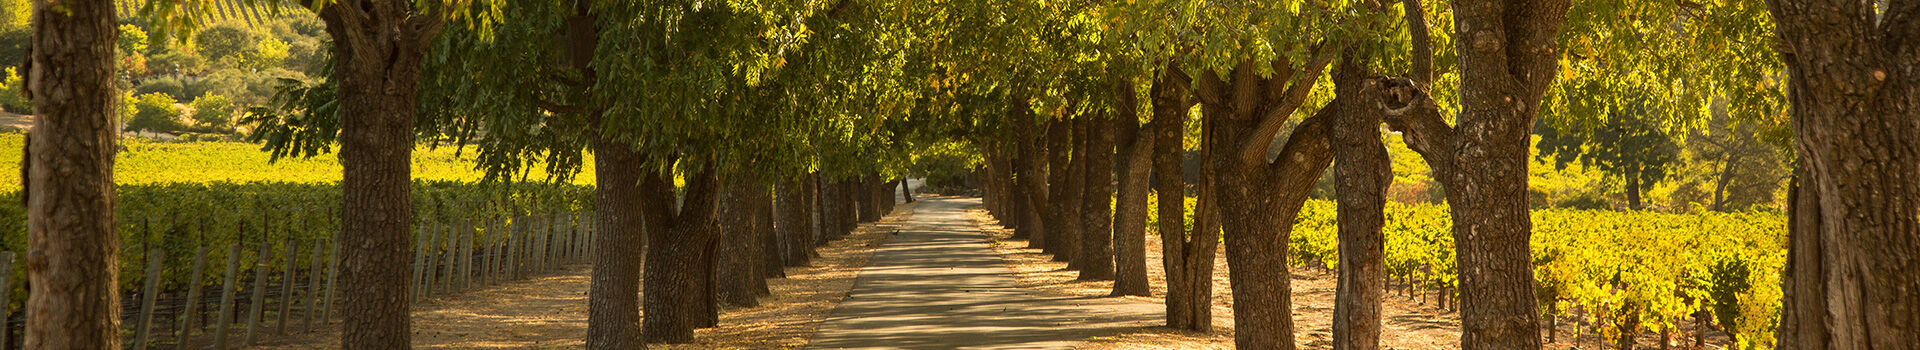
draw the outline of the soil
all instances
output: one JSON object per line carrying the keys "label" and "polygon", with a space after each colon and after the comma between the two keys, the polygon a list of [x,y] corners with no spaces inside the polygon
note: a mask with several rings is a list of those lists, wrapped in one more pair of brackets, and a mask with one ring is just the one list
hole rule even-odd
{"label": "soil", "polygon": [[[1405,286],[1390,284],[1382,305],[1383,321],[1381,346],[1386,349],[1458,349],[1460,320],[1457,311],[1440,308],[1432,290],[1409,293]],[[1076,271],[1065,269],[1066,262],[1056,262],[1038,249],[1028,249],[1026,241],[1008,239],[1012,234],[982,209],[974,208],[968,213],[992,238],[992,248],[1000,253],[1021,286],[1056,295],[1084,297],[1109,297],[1113,281],[1078,281]],[[1223,253],[1215,262],[1214,288],[1214,333],[1201,333],[1154,327],[1100,339],[1081,347],[1087,349],[1233,349],[1233,324],[1228,269]],[[1292,270],[1293,310],[1296,330],[1295,341],[1303,349],[1329,349],[1337,277],[1334,271],[1323,268],[1295,266]],[[1546,349],[1606,349],[1589,326],[1575,317],[1562,317],[1559,321],[1557,342],[1544,345]],[[1145,246],[1151,297],[1126,296],[1117,298],[1164,305],[1165,283],[1160,236],[1149,233]],[[1693,342],[1692,321],[1673,335],[1673,349],[1691,349]],[[1730,343],[1723,332],[1707,330],[1707,349],[1721,349]],[[1638,338],[1638,348],[1659,349],[1660,336],[1649,331]]]}
{"label": "soil", "polygon": [[[413,347],[419,348],[468,349],[576,349],[584,346],[590,267],[584,265],[569,267],[558,273],[424,301],[413,311]],[[760,299],[761,306],[723,310],[719,327],[697,330],[695,343],[651,346],[655,349],[776,349],[804,347],[830,310],[847,295],[860,268],[865,266],[874,249],[890,235],[881,226],[900,219],[898,214],[883,219],[880,225],[863,224],[852,235],[818,249],[820,256],[812,260],[812,266],[786,269],[787,277],[767,281],[774,295]],[[269,340],[256,349],[300,349],[339,348],[337,323],[311,333]],[[915,203],[896,206],[896,213],[910,212]]]}

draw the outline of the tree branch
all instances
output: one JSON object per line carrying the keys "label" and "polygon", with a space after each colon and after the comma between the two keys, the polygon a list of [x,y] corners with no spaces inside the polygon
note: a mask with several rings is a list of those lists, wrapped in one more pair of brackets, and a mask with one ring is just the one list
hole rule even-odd
{"label": "tree branch", "polygon": [[1420,0],[1403,0],[1403,7],[1405,14],[1405,22],[1408,26],[1410,38],[1410,50],[1409,54],[1411,69],[1410,68],[1411,79],[1422,86],[1430,85],[1433,78],[1431,36],[1424,15]]}
{"label": "tree branch", "polygon": [[553,103],[544,99],[534,98],[534,103],[540,108],[550,113],[561,114],[571,114],[583,112],[583,109],[578,106]]}
{"label": "tree branch", "polygon": [[1435,180],[1446,181],[1452,175],[1454,164],[1447,154],[1453,144],[1454,130],[1440,115],[1437,107],[1424,87],[1406,78],[1383,79],[1381,83],[1385,94],[1381,107],[1385,112],[1385,120],[1390,129],[1401,133],[1407,146],[1421,155],[1433,170]]}
{"label": "tree branch", "polygon": [[[1335,101],[1302,122],[1289,137],[1276,160],[1267,166],[1268,171],[1275,172],[1280,179],[1318,179],[1323,171],[1329,166],[1332,160],[1331,142],[1328,136],[1329,128],[1333,119],[1340,114],[1337,107],[1339,101]],[[1297,181],[1305,184],[1291,183],[1275,184],[1280,185],[1310,186],[1315,181]],[[1306,192],[1287,188],[1282,193]]]}
{"label": "tree branch", "polygon": [[1251,137],[1243,140],[1238,149],[1240,160],[1251,164],[1260,164],[1264,159],[1268,147],[1294,111],[1303,105],[1310,91],[1342,45],[1336,45],[1332,40],[1324,40],[1312,50],[1312,58],[1301,69],[1301,74],[1297,74],[1284,92],[1278,106],[1271,107],[1266,114],[1262,116],[1257,127]]}

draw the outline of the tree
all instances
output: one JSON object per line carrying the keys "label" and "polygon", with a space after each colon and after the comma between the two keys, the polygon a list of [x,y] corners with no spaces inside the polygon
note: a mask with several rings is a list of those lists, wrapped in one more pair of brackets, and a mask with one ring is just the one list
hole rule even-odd
{"label": "tree", "polygon": [[1144,129],[1135,111],[1138,104],[1136,90],[1132,80],[1115,84],[1115,136],[1120,142],[1117,147],[1120,155],[1119,178],[1112,226],[1113,254],[1116,275],[1112,295],[1119,296],[1132,295],[1149,296],[1148,268],[1145,257],[1147,205],[1150,188],[1149,175],[1153,169],[1151,163],[1155,138],[1150,127]]}
{"label": "tree", "polygon": [[1920,230],[1920,195],[1913,178],[1920,170],[1920,140],[1915,140],[1914,112],[1920,104],[1920,26],[1920,1],[1863,2],[1767,0],[1777,36],[1775,42],[1789,73],[1788,92],[1794,129],[1794,146],[1799,159],[1790,199],[1787,273],[1778,346],[1785,349],[1904,348],[1920,339],[1920,332],[1910,325],[1920,324],[1920,267],[1913,263],[1920,246],[1913,233]]}
{"label": "tree", "polygon": [[[410,161],[414,144],[422,65],[434,39],[448,22],[473,16],[474,22],[491,22],[493,12],[468,10],[472,3],[341,0],[300,3],[320,16],[334,44],[334,64],[327,82],[310,86],[289,83],[281,89],[280,109],[255,109],[248,120],[261,124],[252,138],[266,141],[275,157],[293,154],[311,156],[330,150],[331,143],[338,142],[343,171],[340,246],[342,250],[342,288],[349,291],[343,299],[343,348],[403,348],[410,345],[410,297],[407,271],[388,267],[405,265],[411,248],[408,242],[413,224]],[[154,0],[142,9],[162,33],[178,33],[185,37],[200,29],[200,18],[213,11],[214,2]],[[249,10],[281,11],[277,4],[250,5]]]}
{"label": "tree", "polygon": [[[1365,49],[1347,48],[1334,76],[1337,97],[1326,109],[1339,112],[1328,128],[1329,143],[1335,160],[1333,172],[1340,180],[1335,183],[1337,209],[1339,271],[1333,327],[1333,339],[1336,349],[1379,349],[1381,322],[1380,302],[1385,292],[1384,209],[1387,188],[1393,174],[1380,133],[1383,114],[1376,107],[1379,103],[1379,82],[1368,79],[1371,57]],[[1415,3],[1407,5],[1410,13],[1419,12]]]}
{"label": "tree", "polygon": [[237,25],[218,25],[199,32],[194,37],[194,41],[197,52],[210,60],[217,62],[240,59],[246,52],[252,49],[258,39],[254,34]]}
{"label": "tree", "polygon": [[31,287],[26,303],[25,347],[34,349],[71,348],[107,349],[120,347],[118,272],[119,246],[114,216],[115,190],[112,171],[118,143],[113,112],[119,96],[113,84],[116,36],[114,3],[102,0],[56,2],[34,1],[32,50],[27,63],[29,93],[36,115],[23,158],[29,246],[25,265]]}
{"label": "tree", "polygon": [[[1186,178],[1184,174],[1185,134],[1189,108],[1194,100],[1186,88],[1190,80],[1179,68],[1169,65],[1154,82],[1151,94],[1154,113],[1151,129],[1154,137],[1153,163],[1155,180],[1154,189],[1158,197],[1156,212],[1163,250],[1163,262],[1167,283],[1166,311],[1169,327],[1206,332],[1212,329],[1212,281],[1214,263],[1220,239],[1217,216],[1211,205],[1211,187],[1204,183],[1199,186],[1201,199],[1194,211],[1194,222],[1190,231],[1186,227]],[[1210,175],[1211,169],[1202,170]]]}
{"label": "tree", "polygon": [[[1115,143],[1114,131],[1117,118],[1108,111],[1099,111],[1086,116],[1084,150],[1081,154],[1085,158],[1083,188],[1084,192],[1081,207],[1081,233],[1078,254],[1080,272],[1078,280],[1112,280],[1114,275],[1113,232],[1113,191]],[[1103,91],[1097,89],[1091,89],[1095,94]]]}
{"label": "tree", "polygon": [[1677,159],[1680,148],[1677,142],[1651,120],[1651,113],[1645,113],[1651,106],[1637,100],[1625,106],[1619,106],[1612,110],[1603,125],[1591,128],[1583,128],[1578,126],[1558,127],[1539,122],[1535,129],[1541,138],[1536,145],[1540,150],[1540,157],[1553,156],[1557,167],[1561,169],[1576,159],[1586,166],[1594,167],[1609,175],[1623,179],[1629,209],[1643,209],[1641,194],[1646,189],[1666,179],[1669,173],[1668,169]]}
{"label": "tree", "polygon": [[[1557,39],[1569,4],[1563,0],[1537,0],[1506,2],[1461,0],[1453,4],[1455,51],[1459,57],[1460,111],[1454,124],[1449,126],[1419,79],[1382,83],[1389,109],[1386,121],[1402,135],[1409,147],[1422,155],[1446,189],[1446,196],[1452,215],[1460,279],[1463,349],[1530,349],[1539,347],[1539,326],[1530,247],[1531,225],[1526,186],[1529,131],[1539,111],[1544,93],[1558,71],[1560,56]],[[1435,57],[1431,47],[1413,46],[1410,57]],[[1413,69],[1417,72],[1432,72],[1428,67]]]}

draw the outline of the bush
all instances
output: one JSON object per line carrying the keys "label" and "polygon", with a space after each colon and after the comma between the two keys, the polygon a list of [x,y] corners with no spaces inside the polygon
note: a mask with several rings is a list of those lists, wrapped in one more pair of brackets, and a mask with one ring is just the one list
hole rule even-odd
{"label": "bush", "polygon": [[175,133],[184,128],[180,121],[181,112],[173,105],[177,102],[171,97],[162,93],[148,93],[140,96],[134,105],[135,109],[133,117],[128,121],[126,130],[132,131],[139,130],[167,133]]}
{"label": "bush", "polygon": [[148,56],[147,67],[154,74],[174,74],[195,75],[205,72],[207,68],[207,59],[190,52],[174,51],[166,51]]}
{"label": "bush", "polygon": [[208,94],[195,99],[191,104],[193,112],[192,119],[200,126],[222,129],[227,128],[231,125],[233,115],[238,109],[230,98],[215,94]]}
{"label": "bush", "polygon": [[191,99],[185,86],[186,84],[180,79],[169,77],[158,77],[156,78],[146,79],[137,84],[133,90],[136,95],[144,95],[158,93],[167,95],[176,100]]}
{"label": "bush", "polygon": [[21,114],[32,114],[32,104],[25,96],[26,87],[22,78],[17,72],[16,68],[8,67],[5,71],[4,81],[0,81],[0,107],[9,112]]}

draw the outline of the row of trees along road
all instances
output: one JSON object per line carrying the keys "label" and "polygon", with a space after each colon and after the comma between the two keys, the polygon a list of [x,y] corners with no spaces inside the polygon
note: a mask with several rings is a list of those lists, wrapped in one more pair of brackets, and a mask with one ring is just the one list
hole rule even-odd
{"label": "row of trees along road", "polygon": [[[1648,3],[1614,0],[1223,2],[1144,0],[1123,2],[771,0],[716,2],[322,1],[249,5],[318,12],[333,40],[334,64],[325,83],[285,86],[276,105],[251,115],[269,149],[308,156],[338,148],[343,170],[344,348],[406,348],[409,342],[406,271],[392,269],[407,259],[409,152],[420,144],[474,146],[482,166],[503,179],[542,159],[556,174],[584,170],[587,151],[594,155],[602,235],[590,299],[589,348],[635,348],[642,342],[688,342],[693,328],[713,325],[715,292],[706,287],[721,256],[772,260],[760,241],[828,239],[877,216],[884,180],[902,173],[916,148],[956,141],[974,143],[987,163],[990,208],[1022,237],[1068,261],[1087,279],[1117,279],[1115,294],[1144,294],[1144,199],[1149,165],[1162,199],[1185,196],[1177,158],[1192,106],[1199,105],[1199,209],[1188,232],[1177,200],[1160,200],[1169,279],[1168,324],[1180,328],[1207,330],[1212,255],[1225,238],[1239,348],[1293,348],[1286,243],[1290,223],[1318,175],[1330,167],[1338,174],[1341,273],[1334,341],[1340,348],[1378,348],[1384,160],[1377,129],[1386,123],[1423,157],[1447,192],[1459,257],[1463,348],[1539,348],[1539,322],[1527,247],[1531,232],[1526,199],[1528,133],[1544,110],[1569,116],[1562,126],[1599,127],[1625,90],[1649,94],[1669,126],[1696,122],[1684,105],[1721,96],[1763,115],[1789,104],[1797,161],[1781,346],[1795,348],[1897,348],[1920,340],[1920,286],[1914,176],[1920,169],[1914,110],[1920,98],[1920,1],[1733,0]],[[25,168],[30,225],[28,347],[105,348],[118,346],[113,210],[115,5],[109,0],[35,1],[28,85],[36,116]],[[766,192],[778,189],[783,227],[811,227],[797,207],[824,212],[821,233],[766,237],[764,222],[720,232],[717,215],[768,216]],[[210,11],[209,2],[149,0],[141,11],[182,38]],[[731,278],[750,288],[772,269]],[[1120,203],[1107,214],[1116,168]],[[625,253],[644,246],[646,262]]]}

